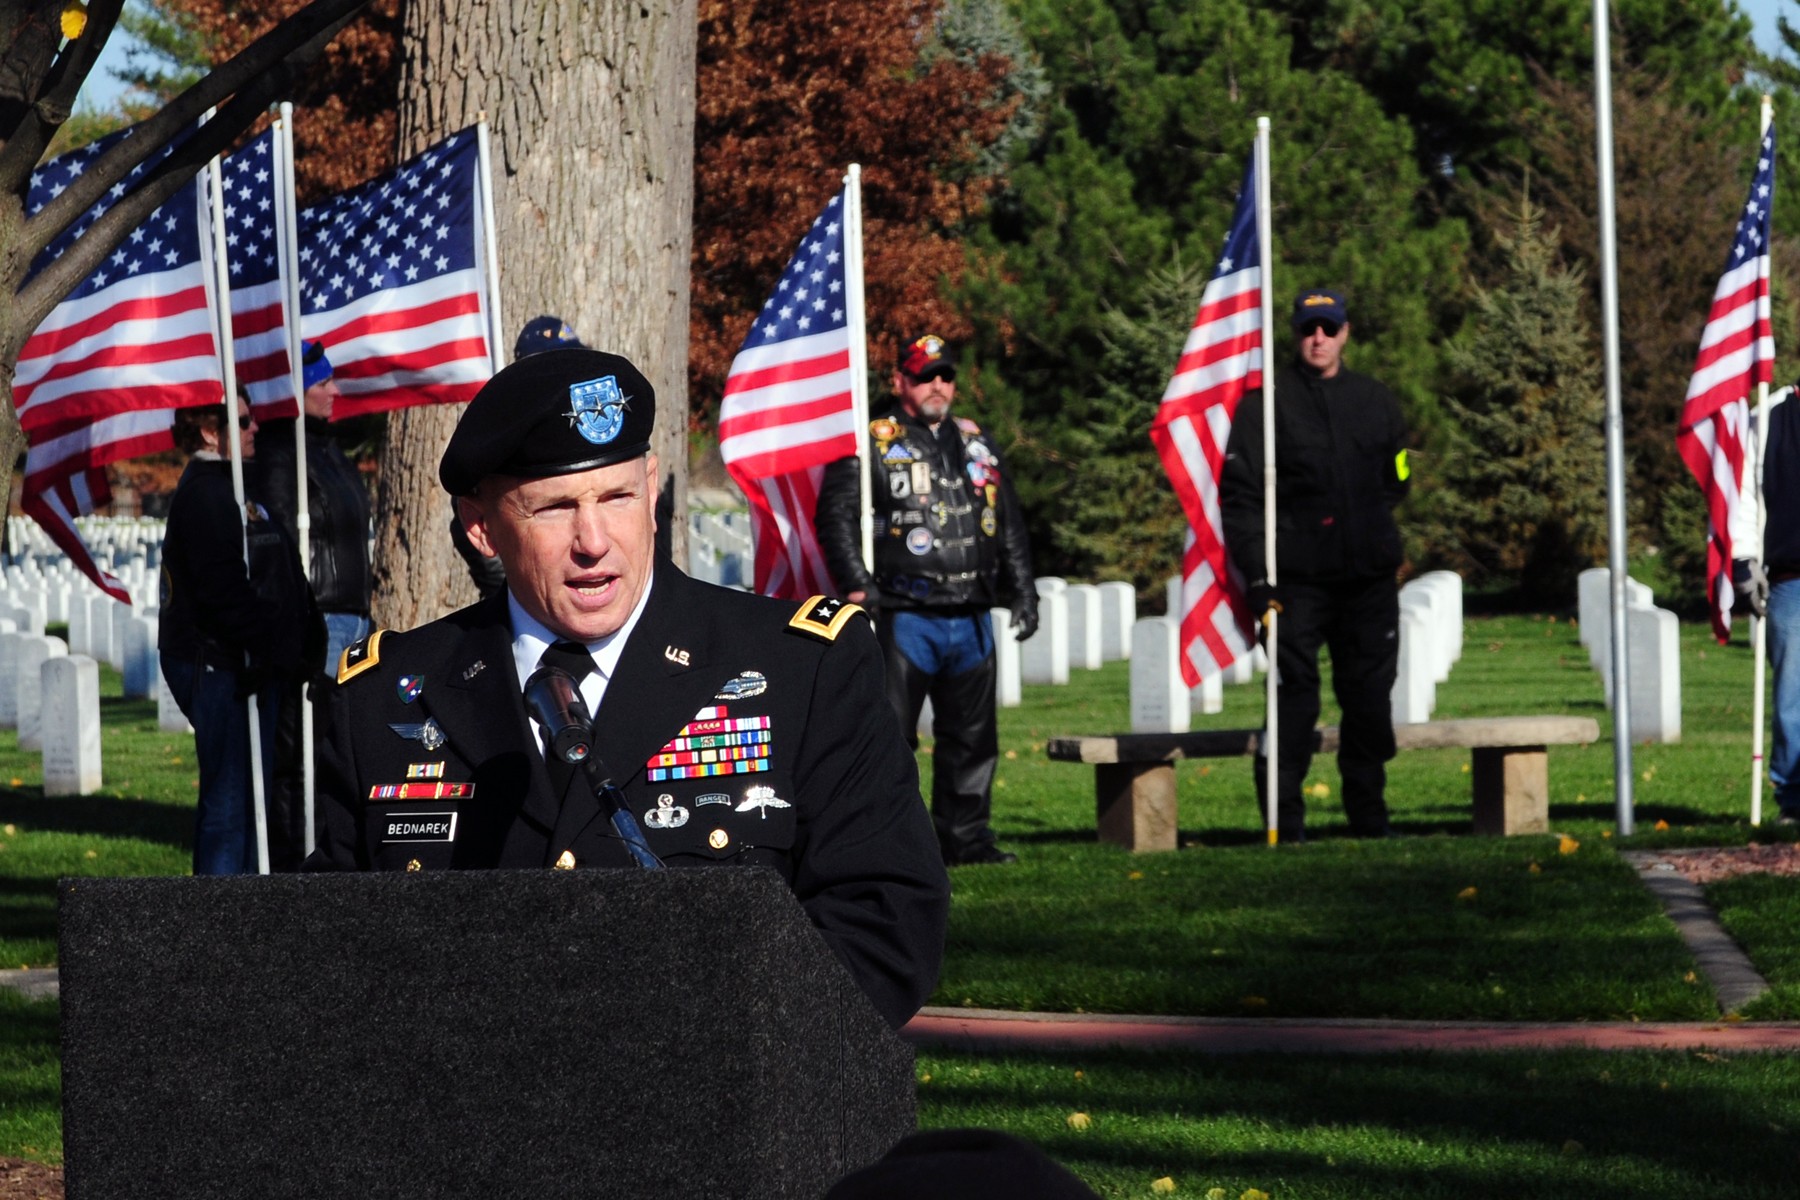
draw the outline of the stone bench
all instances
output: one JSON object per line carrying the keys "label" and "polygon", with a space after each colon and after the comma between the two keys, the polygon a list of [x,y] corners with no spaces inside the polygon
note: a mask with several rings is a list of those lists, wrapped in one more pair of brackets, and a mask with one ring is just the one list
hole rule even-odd
{"label": "stone bench", "polygon": [[[1139,852],[1177,848],[1177,807],[1174,764],[1177,760],[1255,755],[1261,730],[1203,730],[1186,732],[1051,738],[1045,750],[1051,760],[1094,764],[1098,838]],[[1599,739],[1598,721],[1589,717],[1523,716],[1434,721],[1395,726],[1397,749],[1471,748],[1475,832],[1502,835],[1541,833],[1548,831],[1547,745],[1590,744]],[[1315,753],[1334,753],[1338,747],[1338,728],[1324,727],[1311,731]]]}

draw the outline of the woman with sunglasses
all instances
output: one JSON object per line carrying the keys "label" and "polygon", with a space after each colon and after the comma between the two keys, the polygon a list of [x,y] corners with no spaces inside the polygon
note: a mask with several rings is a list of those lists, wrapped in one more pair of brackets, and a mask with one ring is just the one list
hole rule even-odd
{"label": "woman with sunglasses", "polygon": [[[324,637],[294,546],[261,505],[249,504],[240,512],[233,490],[228,438],[236,436],[243,461],[254,457],[257,423],[241,397],[231,421],[223,404],[176,410],[172,433],[177,446],[191,455],[170,504],[162,558],[158,644],[162,670],[176,701],[194,727],[199,786],[193,866],[194,874],[254,873],[258,867],[253,815],[247,698],[258,697],[264,793],[270,795],[275,733],[284,689],[303,676]],[[270,838],[280,837],[281,821],[270,821]]]}

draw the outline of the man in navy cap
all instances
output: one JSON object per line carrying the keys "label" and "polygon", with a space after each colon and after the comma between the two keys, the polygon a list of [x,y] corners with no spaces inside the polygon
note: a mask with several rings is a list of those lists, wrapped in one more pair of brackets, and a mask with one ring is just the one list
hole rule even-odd
{"label": "man in navy cap", "polygon": [[408,633],[379,631],[347,652],[338,671],[321,774],[321,830],[311,868],[417,870],[500,867],[632,867],[645,859],[630,852],[585,774],[555,762],[522,694],[541,666],[557,665],[574,677],[594,723],[593,753],[620,788],[646,849],[668,866],[763,865],[782,874],[821,933],[883,1015],[898,1027],[935,987],[948,907],[948,885],[918,793],[916,767],[882,694],[879,649],[861,609],[818,596],[799,606],[695,582],[653,554],[659,467],[649,448],[656,400],[651,385],[626,358],[586,349],[559,349],[522,358],[492,378],[465,410],[440,462],[440,482],[453,496],[474,547],[504,562],[507,588],[489,599]]}
{"label": "man in navy cap", "polygon": [[[1277,656],[1280,739],[1277,793],[1279,837],[1285,842],[1304,841],[1303,783],[1311,764],[1311,734],[1320,713],[1318,654],[1322,644],[1330,648],[1335,693],[1342,710],[1338,759],[1342,801],[1353,835],[1384,838],[1390,831],[1385,796],[1385,764],[1395,753],[1390,696],[1396,678],[1399,615],[1396,573],[1403,559],[1400,537],[1392,512],[1409,487],[1405,426],[1397,403],[1385,385],[1342,366],[1351,325],[1340,293],[1314,288],[1297,296],[1292,317],[1298,360],[1277,374],[1275,391],[1277,587],[1270,587],[1264,547],[1263,408],[1256,396],[1241,401],[1232,425],[1221,480],[1221,507],[1228,550],[1246,585],[1251,610],[1259,620],[1272,606],[1280,611]],[[1258,794],[1266,785],[1266,767],[1258,763]]]}

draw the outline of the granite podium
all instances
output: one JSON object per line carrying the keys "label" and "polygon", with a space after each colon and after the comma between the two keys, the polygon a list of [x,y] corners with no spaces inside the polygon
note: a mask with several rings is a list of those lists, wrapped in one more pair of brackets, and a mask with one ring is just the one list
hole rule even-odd
{"label": "granite podium", "polygon": [[60,882],[65,1178],[69,1199],[338,1196],[435,1197],[700,1195],[816,1199],[839,1177],[876,1159],[915,1126],[912,1053],[870,1006],[777,875],[757,868],[657,871],[507,871],[195,878],[65,879]]}

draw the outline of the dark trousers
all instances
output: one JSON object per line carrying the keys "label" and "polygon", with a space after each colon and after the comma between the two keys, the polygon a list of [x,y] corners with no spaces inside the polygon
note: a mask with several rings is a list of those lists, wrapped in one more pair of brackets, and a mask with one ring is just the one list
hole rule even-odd
{"label": "dark trousers", "polygon": [[[1338,581],[1327,584],[1281,584],[1277,650],[1279,735],[1278,824],[1284,836],[1296,835],[1304,826],[1303,784],[1312,760],[1312,734],[1321,710],[1318,656],[1322,645],[1330,650],[1335,696],[1342,711],[1338,757],[1343,808],[1354,833],[1372,834],[1384,831],[1389,820],[1384,797],[1385,763],[1396,754],[1390,702],[1397,671],[1399,605],[1397,586],[1390,576]],[[1258,759],[1257,789],[1261,802],[1267,765]]]}
{"label": "dark trousers", "polygon": [[991,621],[986,611],[969,615],[944,615],[902,611],[882,614],[877,633],[885,657],[887,695],[910,745],[916,749],[918,719],[927,695],[934,709],[931,813],[945,861],[954,862],[994,844],[995,836],[990,827],[992,784],[998,760],[996,713],[996,668]]}

